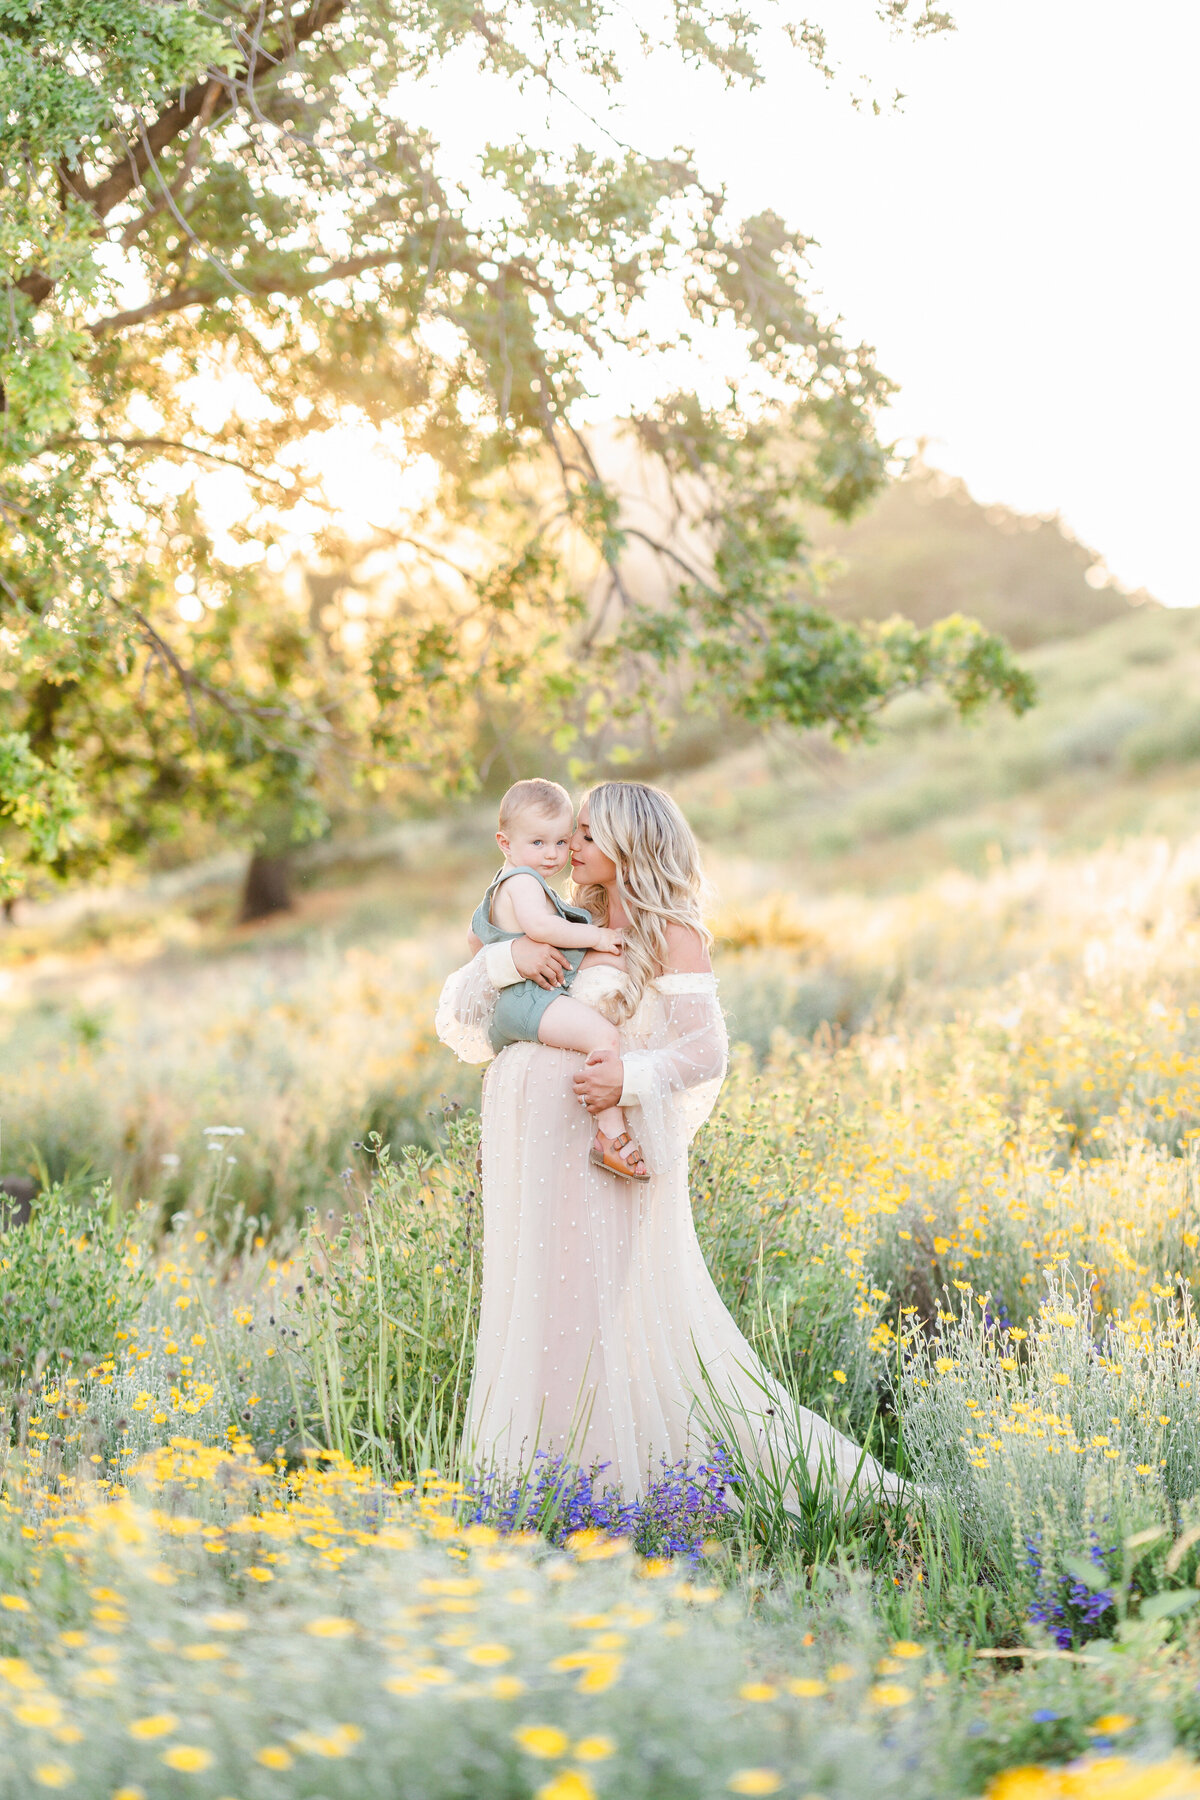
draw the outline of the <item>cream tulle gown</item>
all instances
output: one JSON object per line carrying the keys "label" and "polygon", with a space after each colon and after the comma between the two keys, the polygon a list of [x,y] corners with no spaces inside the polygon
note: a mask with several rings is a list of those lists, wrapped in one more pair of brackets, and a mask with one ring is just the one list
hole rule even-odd
{"label": "cream tulle gown", "polygon": [[[651,1174],[649,1183],[625,1182],[588,1162],[595,1126],[571,1089],[581,1056],[537,1044],[511,1044],[497,1056],[485,1076],[482,1113],[484,1249],[480,1328],[465,1434],[471,1458],[483,1466],[526,1467],[540,1448],[586,1466],[608,1464],[603,1480],[635,1499],[666,1461],[699,1457],[712,1439],[736,1435],[743,1455],[770,1463],[779,1475],[802,1460],[829,1490],[895,1493],[898,1481],[821,1418],[796,1405],[758,1360],[717,1293],[697,1240],[689,1200],[688,1145],[715,1103],[726,1070],[727,1036],[712,974],[665,974],[647,989],[634,1017],[620,1027],[627,1088],[639,1097],[627,1116]],[[481,956],[449,979],[438,1012],[438,1035],[467,1061],[490,1055],[484,1027],[495,995]],[[580,970],[571,989],[574,997],[605,1012],[624,978],[619,970],[594,966]]]}

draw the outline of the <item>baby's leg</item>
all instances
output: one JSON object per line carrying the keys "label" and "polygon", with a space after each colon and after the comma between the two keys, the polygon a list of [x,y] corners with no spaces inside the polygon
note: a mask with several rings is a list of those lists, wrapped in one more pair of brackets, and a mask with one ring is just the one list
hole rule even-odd
{"label": "baby's leg", "polygon": [[[619,1056],[620,1046],[618,1028],[592,1008],[566,995],[553,1001],[542,1013],[538,1028],[538,1038],[542,1045],[587,1053],[600,1051],[614,1057]],[[621,1135],[626,1129],[624,1115],[620,1107],[610,1107],[595,1116],[597,1125],[609,1139]]]}

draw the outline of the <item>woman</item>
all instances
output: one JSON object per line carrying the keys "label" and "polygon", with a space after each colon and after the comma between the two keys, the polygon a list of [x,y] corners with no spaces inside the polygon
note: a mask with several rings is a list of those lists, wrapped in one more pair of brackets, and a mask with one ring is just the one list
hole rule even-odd
{"label": "woman", "polygon": [[[608,1479],[632,1499],[661,1466],[692,1457],[714,1438],[737,1439],[744,1456],[772,1463],[781,1478],[801,1463],[840,1492],[896,1493],[900,1483],[824,1421],[796,1405],[755,1356],[716,1292],[696,1237],[688,1193],[688,1145],[715,1102],[726,1069],[727,1041],[700,908],[702,878],[696,840],[672,799],[638,783],[603,783],[584,799],[571,845],[575,897],[599,922],[625,933],[624,967],[589,954],[576,977],[572,993],[619,1024],[623,1055],[616,1062],[522,1042],[499,1053],[485,1077],[482,1122],[484,1261],[480,1327],[465,1441],[475,1462],[527,1467],[536,1449],[560,1453],[585,1466],[605,1462]],[[530,974],[550,985],[557,976],[551,957],[525,955],[519,943],[514,966],[506,946],[493,946],[446,986],[438,1033],[461,1052],[468,1020],[476,1029],[496,984]],[[588,1159],[594,1130],[588,1115],[618,1103],[627,1109],[652,1179],[638,1186],[619,1182]]]}

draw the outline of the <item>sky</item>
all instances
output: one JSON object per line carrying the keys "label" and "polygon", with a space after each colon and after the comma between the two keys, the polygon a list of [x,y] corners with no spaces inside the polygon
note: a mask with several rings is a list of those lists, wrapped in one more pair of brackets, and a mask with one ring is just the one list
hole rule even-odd
{"label": "sky", "polygon": [[[1101,554],[1116,581],[1176,606],[1200,603],[1196,548],[1200,361],[1193,348],[1197,322],[1197,138],[1192,87],[1200,53],[1200,7],[1177,0],[949,0],[959,29],[923,43],[893,43],[873,25],[871,0],[835,0],[824,8],[841,74],[829,87],[798,57],[775,56],[763,88],[731,92],[662,58],[627,68],[620,133],[645,151],[692,146],[706,180],[725,183],[741,212],[771,207],[815,240],[812,283],[851,336],[875,344],[880,365],[902,388],[884,428],[907,447],[926,439],[926,459],[964,477],[978,499],[1061,516],[1077,535]],[[492,109],[457,78],[444,97],[477,131],[496,127]],[[898,112],[851,105],[866,70],[882,102],[899,86],[907,96]]]}
{"label": "sky", "polygon": [[[955,7],[955,34],[890,53],[906,98],[897,114],[853,110],[845,86],[828,89],[790,68],[755,95],[735,96],[679,125],[744,206],[771,204],[820,241],[813,267],[831,308],[878,348],[880,364],[901,386],[892,425],[901,436],[929,438],[929,459],[964,476],[977,498],[1038,512],[1059,511],[1076,534],[1101,552],[1116,578],[1172,604],[1200,603],[1196,541],[1200,466],[1200,364],[1193,350],[1198,321],[1198,155],[1194,72],[1200,57],[1200,10],[1189,0],[970,0]],[[665,102],[661,82],[656,96],[637,97],[645,120]]]}

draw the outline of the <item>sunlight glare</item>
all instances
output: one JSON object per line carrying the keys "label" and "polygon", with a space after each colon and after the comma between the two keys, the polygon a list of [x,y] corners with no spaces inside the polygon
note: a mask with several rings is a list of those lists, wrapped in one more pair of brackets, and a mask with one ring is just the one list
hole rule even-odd
{"label": "sunlight glare", "polygon": [[364,424],[346,422],[310,440],[305,451],[305,468],[319,479],[337,527],[353,538],[368,538],[375,530],[395,525],[402,514],[419,511],[436,496],[439,477],[438,465],[429,454],[408,455],[399,432],[376,430]]}

